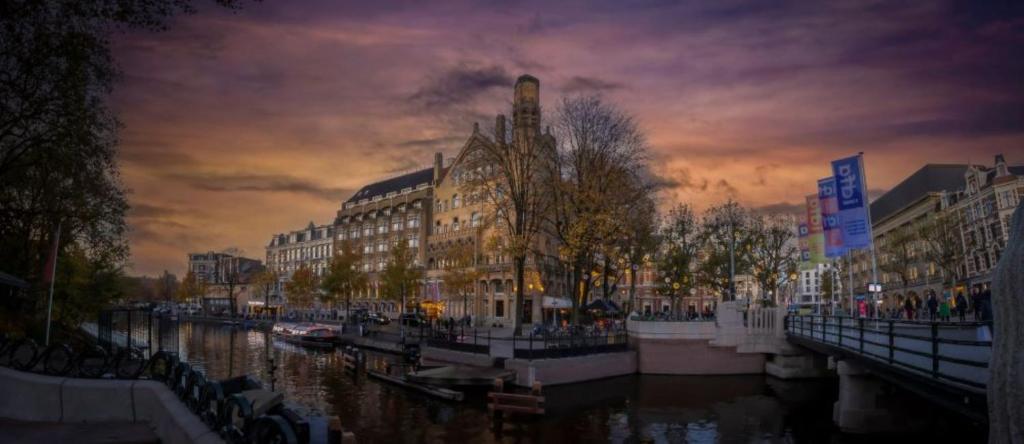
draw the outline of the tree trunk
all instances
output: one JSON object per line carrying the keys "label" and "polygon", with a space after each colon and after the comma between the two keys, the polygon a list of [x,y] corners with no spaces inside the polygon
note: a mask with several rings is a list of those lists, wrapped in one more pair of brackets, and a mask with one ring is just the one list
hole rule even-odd
{"label": "tree trunk", "polygon": [[1024,200],[1016,209],[1009,228],[1009,241],[993,275],[993,286],[991,294],[991,310],[993,314],[993,349],[991,354],[990,377],[988,388],[989,443],[1000,443],[1019,444],[1024,443],[1024,401],[1024,354],[1024,306],[1020,302],[1020,296],[1024,294],[1024,246]]}
{"label": "tree trunk", "polygon": [[609,293],[608,276],[610,269],[610,265],[607,257],[603,259],[602,282],[602,298],[607,301],[609,298]]}
{"label": "tree trunk", "polygon": [[524,289],[525,257],[516,257],[514,260],[515,284],[514,306],[513,327],[513,334],[519,336],[522,332],[522,321],[524,305]]}
{"label": "tree trunk", "polygon": [[629,302],[630,306],[627,313],[636,311],[636,270],[634,267],[637,265],[631,265],[629,270],[630,276],[629,298]]}
{"label": "tree trunk", "polygon": [[570,315],[570,324],[575,325],[578,323],[578,315],[583,291],[581,287],[582,275],[581,267],[577,263],[572,266],[569,289],[571,287],[571,301],[572,309]]}

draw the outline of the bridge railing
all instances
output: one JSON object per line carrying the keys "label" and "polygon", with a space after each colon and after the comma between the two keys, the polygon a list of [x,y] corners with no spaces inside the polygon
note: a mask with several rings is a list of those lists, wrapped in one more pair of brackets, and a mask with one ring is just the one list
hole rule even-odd
{"label": "bridge railing", "polygon": [[976,391],[985,390],[989,376],[988,366],[991,354],[990,324],[969,322],[957,323],[929,323],[813,315],[793,315],[787,317],[785,323],[787,335],[838,348],[898,368],[937,380],[963,385]]}

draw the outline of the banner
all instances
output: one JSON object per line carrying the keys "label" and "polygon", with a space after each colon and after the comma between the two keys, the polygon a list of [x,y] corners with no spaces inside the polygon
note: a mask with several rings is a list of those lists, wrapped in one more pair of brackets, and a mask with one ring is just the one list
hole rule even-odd
{"label": "banner", "polygon": [[839,215],[838,219],[843,243],[846,249],[866,248],[871,246],[872,241],[870,221],[868,217],[868,213],[862,156],[858,155],[831,162],[837,191],[837,204]]}
{"label": "banner", "polygon": [[806,196],[808,236],[807,239],[810,256],[809,261],[812,264],[826,263],[825,252],[825,241],[822,226],[821,215],[817,193]]}
{"label": "banner", "polygon": [[834,177],[828,177],[818,181],[818,193],[819,205],[821,210],[822,226],[824,235],[825,251],[825,256],[830,258],[843,256],[846,252],[843,242],[841,228],[838,219],[838,204],[836,194],[836,182]]}
{"label": "banner", "polygon": [[808,244],[808,227],[806,222],[798,223],[798,242],[800,254],[800,270],[808,270],[814,268],[813,264],[810,263],[810,252]]}

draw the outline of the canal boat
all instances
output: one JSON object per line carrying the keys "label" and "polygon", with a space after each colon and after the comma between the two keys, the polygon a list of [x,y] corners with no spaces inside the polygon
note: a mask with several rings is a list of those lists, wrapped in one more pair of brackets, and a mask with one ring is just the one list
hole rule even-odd
{"label": "canal boat", "polygon": [[309,323],[304,323],[281,328],[279,331],[275,325],[275,333],[286,342],[307,347],[320,348],[332,348],[339,344],[340,340],[340,336],[336,330],[330,326],[321,324]]}

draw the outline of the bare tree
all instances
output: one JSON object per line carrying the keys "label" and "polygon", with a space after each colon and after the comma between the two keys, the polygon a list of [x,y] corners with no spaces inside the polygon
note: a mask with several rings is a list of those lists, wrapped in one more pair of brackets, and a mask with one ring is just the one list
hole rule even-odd
{"label": "bare tree", "polygon": [[951,286],[957,279],[965,256],[960,229],[959,212],[947,210],[932,214],[917,226],[917,235],[924,245],[924,257],[938,267],[943,273],[943,286]]}
{"label": "bare tree", "polygon": [[767,300],[769,291],[774,291],[772,303],[778,303],[778,290],[782,281],[782,276],[786,276],[793,267],[799,253],[797,246],[793,241],[796,236],[792,223],[779,216],[753,216],[751,222],[750,265],[755,279],[761,288],[762,298]]}
{"label": "bare tree", "polygon": [[882,239],[878,246],[880,259],[877,267],[882,271],[896,276],[900,283],[902,293],[906,296],[906,290],[910,281],[910,271],[915,262],[914,246],[918,241],[917,229],[909,225],[905,225],[889,231]]}
{"label": "bare tree", "polygon": [[513,127],[509,132],[503,115],[499,115],[496,120],[493,140],[482,139],[466,157],[464,190],[469,194],[478,196],[494,210],[494,225],[500,238],[496,243],[502,251],[512,257],[515,285],[513,322],[515,334],[521,334],[521,328],[524,303],[524,276],[527,260],[534,247],[535,238],[542,225],[541,215],[545,212],[549,201],[542,186],[543,162],[554,148],[554,138],[549,134],[539,134],[536,127]]}
{"label": "bare tree", "polygon": [[631,251],[630,264],[635,263],[636,256],[643,257],[644,249],[637,243],[642,238],[634,230],[640,219],[633,217],[637,212],[651,211],[650,196],[654,191],[654,182],[647,179],[646,163],[648,159],[645,139],[632,117],[595,96],[562,99],[555,121],[558,149],[548,153],[545,188],[551,199],[551,211],[547,212],[545,226],[561,244],[560,252],[569,269],[569,288],[580,288],[579,292],[573,290],[573,322],[575,322],[579,306],[584,303],[591,288],[584,279],[595,267],[601,278],[602,296],[608,298],[611,285],[621,276],[621,269],[615,266],[624,251]]}

